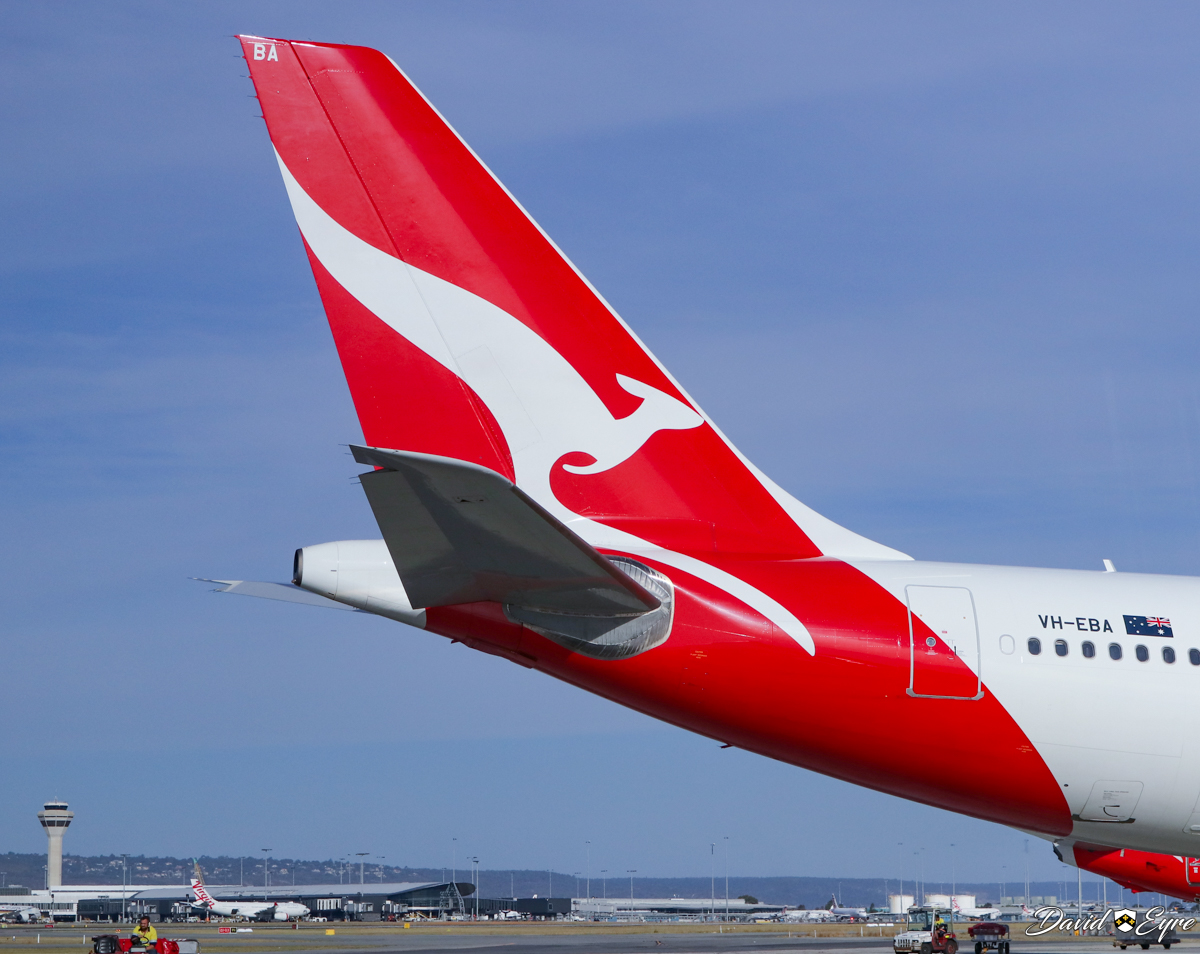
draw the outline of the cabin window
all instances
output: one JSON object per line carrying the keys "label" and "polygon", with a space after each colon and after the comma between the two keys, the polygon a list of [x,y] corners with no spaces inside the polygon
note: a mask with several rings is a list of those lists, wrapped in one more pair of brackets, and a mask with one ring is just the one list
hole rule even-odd
{"label": "cabin window", "polygon": [[1168,645],[1162,648],[1162,658],[1165,663],[1172,664],[1176,661],[1176,655],[1174,649]]}
{"label": "cabin window", "polygon": [[1082,655],[1086,658],[1093,658],[1095,655],[1095,648],[1094,643],[1085,640],[1081,645],[1081,649]]}
{"label": "cabin window", "polygon": [[1110,658],[1114,660],[1120,660],[1122,657],[1122,647],[1116,643],[1110,643],[1108,649]]}
{"label": "cabin window", "polygon": [[1140,644],[1136,646],[1135,652],[1136,657],[1139,661],[1144,662],[1148,661],[1149,657],[1149,652],[1146,646]]}
{"label": "cabin window", "polygon": [[1039,639],[1035,637],[1029,638],[1027,643],[1028,651],[1031,655],[1039,655],[1041,651],[1041,643]]}
{"label": "cabin window", "polygon": [[1063,657],[1068,656],[1068,645],[1066,641],[1062,639],[1055,640],[1055,651],[1058,656]]}
{"label": "cabin window", "polygon": [[1189,650],[1189,660],[1193,666],[1200,666],[1200,649],[1193,648]]}

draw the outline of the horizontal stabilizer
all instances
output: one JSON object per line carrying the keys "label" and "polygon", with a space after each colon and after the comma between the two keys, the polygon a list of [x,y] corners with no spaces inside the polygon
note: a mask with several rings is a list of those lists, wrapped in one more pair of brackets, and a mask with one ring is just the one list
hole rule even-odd
{"label": "horizontal stabilizer", "polygon": [[351,445],[355,460],[381,469],[361,475],[362,484],[412,606],[423,608],[489,600],[554,613],[588,616],[636,616],[658,608],[660,600],[590,546],[498,472],[460,460],[424,454]]}
{"label": "horizontal stabilizer", "polygon": [[199,581],[220,584],[220,588],[213,592],[236,594],[323,607],[348,611],[359,611],[355,608],[310,592],[292,584],[269,582],[216,580],[201,578],[192,578]]}

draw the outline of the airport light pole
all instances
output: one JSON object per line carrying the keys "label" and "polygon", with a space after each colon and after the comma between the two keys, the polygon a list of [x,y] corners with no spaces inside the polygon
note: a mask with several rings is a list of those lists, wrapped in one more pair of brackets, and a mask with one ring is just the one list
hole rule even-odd
{"label": "airport light pole", "polygon": [[369,852],[359,852],[355,853],[360,859],[360,884],[365,884],[365,861],[363,860],[365,856],[369,855]]}
{"label": "airport light pole", "polygon": [[729,836],[723,836],[725,851],[725,914],[727,920],[729,916],[729,873],[728,860]]}
{"label": "airport light pole", "polygon": [[268,888],[269,880],[268,874],[269,870],[269,852],[274,849],[270,848],[264,848],[260,849],[264,852],[264,889]]}
{"label": "airport light pole", "polygon": [[710,917],[715,918],[715,843],[710,843]]}
{"label": "airport light pole", "polygon": [[589,902],[591,898],[590,891],[590,840],[585,842],[586,850],[586,895]]}
{"label": "airport light pole", "polygon": [[480,894],[479,881],[479,860],[477,856],[472,858],[475,868],[475,875],[474,908],[475,906],[474,920],[477,921],[479,913],[479,898]]}
{"label": "airport light pole", "polygon": [[127,854],[122,854],[122,904],[121,917],[123,922],[127,912],[126,899],[126,884]]}
{"label": "airport light pole", "polygon": [[1029,882],[1028,850],[1029,840],[1025,838],[1024,843],[1025,890],[1025,904],[1028,908],[1029,904],[1030,887]]}
{"label": "airport light pole", "polygon": [[904,843],[899,841],[898,845],[900,849],[899,857],[900,865],[900,879],[898,899],[898,905],[901,909],[901,914],[906,914],[905,907],[903,903],[903,847]]}
{"label": "airport light pole", "polygon": [[632,904],[633,898],[633,874],[636,873],[637,869],[627,869],[627,871],[630,875],[630,900]]}
{"label": "airport light pole", "polygon": [[456,881],[456,849],[457,837],[452,837],[452,883]]}
{"label": "airport light pole", "polygon": [[607,900],[606,899],[606,875],[607,869],[601,869],[602,877],[602,887],[603,899]]}
{"label": "airport light pole", "polygon": [[379,880],[381,884],[383,883],[384,867],[381,861],[385,860],[385,856],[377,856],[380,862],[379,869]]}
{"label": "airport light pole", "polygon": [[955,905],[954,894],[956,887],[956,872],[954,866],[954,843],[951,844],[952,854],[952,889],[949,904],[949,933],[954,935],[954,919]]}
{"label": "airport light pole", "polygon": [[952,854],[952,889],[950,899],[950,933],[954,933],[954,919],[955,905],[956,883],[956,843],[950,843]]}

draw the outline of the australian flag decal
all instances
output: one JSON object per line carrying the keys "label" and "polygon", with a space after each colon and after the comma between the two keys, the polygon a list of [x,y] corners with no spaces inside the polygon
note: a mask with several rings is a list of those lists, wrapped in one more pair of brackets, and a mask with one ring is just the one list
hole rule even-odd
{"label": "australian flag decal", "polygon": [[1154,616],[1141,616],[1123,615],[1127,634],[1138,636],[1150,636],[1173,637],[1170,619]]}

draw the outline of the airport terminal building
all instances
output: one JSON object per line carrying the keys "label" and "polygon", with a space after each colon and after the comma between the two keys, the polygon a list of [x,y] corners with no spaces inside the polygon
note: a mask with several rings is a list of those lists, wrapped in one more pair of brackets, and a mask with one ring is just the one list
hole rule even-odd
{"label": "airport terminal building", "polygon": [[574,899],[573,912],[586,920],[619,921],[668,921],[684,919],[747,919],[781,914],[787,909],[784,905],[749,902],[742,899],[706,898],[608,898]]}
{"label": "airport terminal building", "polygon": [[[474,883],[452,881],[447,882],[349,883],[280,886],[204,885],[209,895],[238,917],[238,902],[246,902],[246,918],[258,913],[266,903],[296,902],[307,907],[311,917],[328,920],[371,921],[405,918],[500,917],[552,918],[569,917],[592,920],[673,920],[683,918],[754,917],[780,912],[780,905],[748,904],[743,900],[687,899],[658,899],[486,898],[476,897]],[[14,886],[0,887],[0,916],[46,918],[58,921],[93,921],[126,922],[146,916],[158,922],[206,917],[207,911],[193,905],[197,897],[191,885],[63,885],[61,881],[63,834],[75,816],[65,801],[48,801],[37,815],[49,838],[45,889]]]}
{"label": "airport terminal building", "polygon": [[[311,916],[337,920],[378,920],[393,916],[419,916],[435,918],[467,913],[467,899],[475,890],[473,884],[462,882],[423,883],[402,882],[398,883],[329,884],[280,886],[205,885],[206,889],[215,900],[223,902],[298,902],[309,908]],[[190,905],[195,896],[189,886],[168,886],[142,889],[125,899],[109,897],[79,900],[77,914],[80,920],[119,920],[124,910],[126,919],[145,915],[160,921],[197,915],[202,912]]]}

